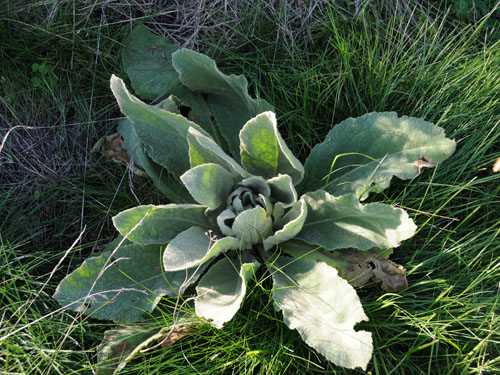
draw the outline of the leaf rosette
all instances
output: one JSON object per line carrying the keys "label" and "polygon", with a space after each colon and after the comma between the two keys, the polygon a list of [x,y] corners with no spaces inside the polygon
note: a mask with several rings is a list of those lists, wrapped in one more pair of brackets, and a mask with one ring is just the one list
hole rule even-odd
{"label": "leaf rosette", "polygon": [[[99,256],[91,257],[61,282],[54,296],[64,306],[99,318],[125,322],[138,322],[153,310],[163,296],[178,296],[196,281],[195,313],[220,328],[236,314],[244,299],[248,282],[263,264],[274,280],[273,296],[276,309],[282,310],[285,324],[301,333],[303,340],[338,366],[367,369],[373,349],[371,333],[353,328],[357,323],[368,320],[353,286],[361,286],[371,280],[380,282],[387,292],[398,292],[407,286],[404,268],[387,260],[393,249],[415,234],[416,225],[404,210],[382,203],[360,203],[370,194],[382,191],[388,187],[392,178],[410,179],[418,175],[423,167],[433,167],[454,153],[455,142],[446,138],[443,129],[417,118],[399,117],[394,113],[370,113],[358,118],[345,120],[330,131],[324,142],[314,147],[304,165],[295,157],[279,133],[273,107],[263,100],[250,97],[245,77],[223,74],[209,57],[170,44],[141,27],[132,33],[123,54],[126,70],[137,93],[147,100],[166,98],[154,105],[148,105],[130,93],[122,80],[112,76],[111,88],[126,119],[121,121],[118,130],[131,161],[146,172],[155,184],[173,203],[162,205],[143,205],[123,211],[112,219],[121,237]],[[162,50],[162,54],[150,55],[151,47]]]}

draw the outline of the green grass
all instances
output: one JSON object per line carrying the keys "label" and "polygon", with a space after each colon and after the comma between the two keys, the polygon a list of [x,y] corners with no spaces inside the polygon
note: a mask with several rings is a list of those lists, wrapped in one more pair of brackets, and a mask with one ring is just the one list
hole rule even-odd
{"label": "green grass", "polygon": [[[386,194],[370,198],[406,207],[419,227],[418,234],[395,251],[392,260],[406,266],[410,288],[397,294],[387,294],[374,284],[357,290],[370,321],[357,326],[372,331],[376,349],[368,370],[373,374],[500,374],[500,214],[500,176],[490,170],[500,153],[500,45],[495,35],[495,15],[486,21],[463,19],[444,1],[437,9],[423,1],[408,9],[399,2],[367,2],[358,9],[354,3],[340,2],[329,8],[314,1],[291,9],[278,2],[261,0],[259,6],[242,1],[227,7],[199,8],[178,0],[176,6],[161,8],[147,3],[79,2],[29,3],[17,0],[0,10],[0,136],[16,125],[28,126],[11,131],[0,158],[0,374],[90,374],[96,362],[95,350],[111,325],[57,309],[61,308],[51,297],[59,281],[93,252],[101,249],[116,234],[109,219],[121,210],[143,203],[165,203],[165,198],[150,188],[147,180],[130,177],[124,169],[89,151],[99,137],[112,132],[120,113],[108,87],[111,73],[125,77],[118,57],[120,46],[133,25],[145,22],[149,28],[214,57],[226,72],[246,74],[254,91],[274,104],[279,118],[280,130],[293,150],[304,161],[311,147],[321,140],[335,123],[367,112],[390,110],[435,122],[457,141],[457,152],[435,170],[426,171],[412,181],[395,181]],[[298,333],[283,326],[281,314],[274,311],[270,294],[272,284],[267,279],[252,287],[237,317],[220,331],[204,325],[166,350],[156,349],[138,357],[125,368],[124,374],[314,373],[362,374],[335,367],[303,343]],[[47,66],[49,71],[43,75],[34,64]],[[81,240],[71,247],[85,227]]]}

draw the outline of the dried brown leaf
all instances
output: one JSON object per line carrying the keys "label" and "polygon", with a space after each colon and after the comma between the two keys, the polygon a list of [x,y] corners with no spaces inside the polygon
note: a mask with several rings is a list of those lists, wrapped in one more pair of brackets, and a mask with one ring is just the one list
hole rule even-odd
{"label": "dried brown leaf", "polygon": [[96,143],[92,149],[92,152],[98,152],[108,157],[114,162],[130,168],[131,172],[138,176],[144,177],[145,173],[141,169],[134,165],[130,163],[130,159],[125,148],[123,148],[123,139],[119,133],[113,133],[113,134],[106,136],[102,138]]}
{"label": "dried brown leaf", "polygon": [[355,287],[364,285],[369,281],[382,282],[381,288],[388,292],[398,292],[408,287],[405,273],[406,271],[404,267],[380,256],[374,251],[360,251],[356,249],[346,249],[333,252],[335,257],[347,263],[344,267],[339,268],[340,275]]}

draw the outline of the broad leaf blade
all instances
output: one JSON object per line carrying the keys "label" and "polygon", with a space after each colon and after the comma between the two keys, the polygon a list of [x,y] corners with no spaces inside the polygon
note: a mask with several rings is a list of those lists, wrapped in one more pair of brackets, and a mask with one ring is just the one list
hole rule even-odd
{"label": "broad leaf blade", "polygon": [[180,178],[192,196],[197,202],[214,210],[227,203],[227,198],[234,186],[236,181],[233,174],[229,172],[223,167],[217,164],[211,163],[207,163],[192,168],[184,173]]}
{"label": "broad leaf blade", "polygon": [[[140,321],[144,312],[151,312],[162,296],[166,295],[172,292],[161,271],[161,249],[157,246],[143,246],[136,244],[121,246],[110,259],[112,252],[106,252],[97,257],[90,257],[76,270],[61,281],[54,295],[55,299],[63,306],[68,305],[69,309],[84,313],[98,319],[105,319],[123,322],[131,322]],[[115,263],[103,271],[103,267],[112,263]]]}
{"label": "broad leaf blade", "polygon": [[371,333],[364,331],[355,331],[354,327],[357,323],[368,319],[363,310],[358,296],[353,288],[343,279],[337,275],[337,270],[323,263],[312,260],[293,259],[285,257],[280,257],[273,263],[277,270],[273,272],[273,296],[277,310],[282,310],[285,324],[292,329],[297,329],[305,342],[338,366],[353,369],[357,367],[366,368],[371,358],[373,349]]}
{"label": "broad leaf blade", "polygon": [[242,264],[237,260],[232,260],[229,258],[222,259],[211,267],[207,273],[201,278],[196,288],[197,294],[195,301],[195,311],[198,316],[211,320],[211,322],[216,328],[221,328],[225,322],[230,321],[239,309],[246,293],[246,283],[255,272],[260,265],[253,257],[247,256],[248,260],[244,260]]}
{"label": "broad leaf blade", "polygon": [[229,150],[234,158],[239,158],[239,141],[238,134],[242,127],[247,121],[260,113],[273,109],[271,105],[262,99],[252,99],[248,93],[248,83],[244,76],[225,75],[218,69],[214,61],[207,56],[185,49],[181,49],[172,54],[173,64],[179,74],[179,78],[186,87],[196,92],[207,94],[207,101],[211,106],[218,128],[228,144]]}
{"label": "broad leaf blade", "polygon": [[[366,198],[370,192],[380,192],[388,187],[393,176],[403,179],[411,179],[418,175],[422,167],[432,167],[448,158],[455,151],[455,141],[446,138],[443,129],[421,119],[405,116],[398,118],[395,112],[385,112],[383,113],[370,113],[358,118],[350,118],[335,126],[328,134],[324,141],[313,148],[305,164],[305,176],[301,188],[301,192],[322,189],[336,195],[351,193],[362,199]],[[331,166],[336,156],[340,157]]]}
{"label": "broad leaf blade", "polygon": [[182,85],[178,78],[178,74],[173,67],[172,63],[171,54],[177,50],[179,46],[170,42],[167,38],[157,36],[149,31],[145,26],[140,25],[134,29],[125,42],[125,46],[122,51],[122,60],[125,70],[131,81],[133,88],[137,95],[146,100],[154,100],[172,92],[176,88]]}
{"label": "broad leaf blade", "polygon": [[297,239],[332,250],[352,247],[361,250],[366,250],[374,248],[380,249],[398,247],[401,242],[413,236],[417,227],[404,210],[380,203],[373,203],[362,205],[355,196],[351,194],[335,197],[324,191],[318,191],[306,194],[302,198],[307,204],[307,217],[301,232],[296,237]]}
{"label": "broad leaf blade", "polygon": [[144,320],[143,313],[152,311],[159,301],[165,295],[175,297],[183,293],[186,288],[197,280],[209,264],[208,262],[199,267],[176,272],[163,272],[161,265],[161,247],[154,245],[144,246],[137,244],[123,245],[114,252],[108,251],[96,257],[91,257],[85,260],[81,266],[60,282],[53,297],[61,304],[71,310],[84,313],[98,319],[112,320],[116,322],[136,322]]}
{"label": "broad leaf blade", "polygon": [[276,117],[273,112],[268,111],[258,115],[247,122],[239,134],[240,142],[240,150],[242,163],[246,170],[255,175],[261,176],[265,178],[271,178],[277,176],[279,173],[289,175],[295,184],[299,183],[302,179],[304,173],[304,169],[301,163],[292,153],[286,144],[278,131]]}
{"label": "broad leaf blade", "polygon": [[119,121],[118,131],[123,138],[123,146],[126,150],[132,162],[136,164],[142,168],[152,180],[155,186],[171,200],[177,203],[194,203],[193,199],[185,187],[164,168],[153,161],[144,151],[142,143],[139,139],[130,120],[126,118]]}
{"label": "broad leaf blade", "polygon": [[121,212],[113,218],[113,222],[117,230],[124,236],[131,241],[143,244],[166,244],[173,239],[180,233],[192,226],[197,226],[208,229],[211,229],[211,223],[204,213],[207,207],[203,206],[190,204],[170,204],[157,206],[152,205],[138,206]]}
{"label": "broad leaf blade", "polygon": [[151,106],[144,103],[129,93],[123,81],[117,77],[113,75],[111,79],[111,88],[121,110],[133,123],[135,132],[143,144],[148,155],[157,163],[164,167],[176,176],[180,176],[184,172],[189,169],[189,153],[187,140],[188,128],[193,127],[199,131],[204,132],[198,125],[188,120],[181,115],[165,111],[155,106]]}
{"label": "broad leaf blade", "polygon": [[185,269],[196,267],[219,255],[219,254],[228,250],[239,248],[240,241],[232,237],[224,237],[218,240],[214,234],[206,231],[206,229],[194,226],[181,233],[170,242],[165,250],[163,257],[163,263],[165,271],[179,271]]}
{"label": "broad leaf blade", "polygon": [[193,128],[189,128],[188,139],[190,160],[191,168],[206,163],[214,163],[222,166],[228,170],[245,178],[250,176],[250,174],[242,168],[239,164],[223,151],[221,147],[212,139],[204,135]]}
{"label": "broad leaf blade", "polygon": [[277,223],[280,228],[273,235],[264,239],[263,244],[265,250],[267,250],[278,244],[289,240],[295,237],[302,229],[307,216],[307,206],[304,200],[299,200]]}

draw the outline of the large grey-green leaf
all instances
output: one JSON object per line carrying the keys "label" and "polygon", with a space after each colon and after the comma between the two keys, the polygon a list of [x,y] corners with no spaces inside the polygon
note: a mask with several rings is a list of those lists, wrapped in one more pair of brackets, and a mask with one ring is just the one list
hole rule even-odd
{"label": "large grey-green leaf", "polygon": [[[443,129],[421,119],[405,116],[398,118],[395,112],[385,112],[383,113],[369,113],[357,118],[349,118],[334,127],[328,134],[323,143],[316,145],[311,152],[305,164],[305,175],[300,191],[305,192],[317,189],[323,189],[335,195],[351,193],[362,199],[366,198],[370,192],[378,192],[387,188],[393,176],[403,179],[410,179],[418,175],[423,167],[432,167],[449,157],[455,151],[455,141],[446,138]],[[356,153],[341,157],[340,154]],[[340,157],[331,166],[336,156]]]}
{"label": "large grey-green leaf", "polygon": [[122,60],[125,70],[131,81],[133,88],[137,95],[146,100],[154,100],[171,92],[179,86],[182,86],[178,78],[178,74],[173,67],[172,63],[171,54],[179,48],[178,44],[174,44],[164,37],[159,37],[152,33],[144,26],[140,25],[135,28],[126,40],[125,45],[122,51]]}
{"label": "large grey-green leaf", "polygon": [[129,119],[125,118],[119,121],[118,131],[123,138],[123,148],[125,148],[132,162],[141,167],[148,175],[152,180],[154,185],[172,201],[178,203],[194,203],[194,200],[185,187],[180,181],[169,174],[167,170],[156,163],[144,152],[143,146],[136,134],[133,125]]}
{"label": "large grey-green leaf", "polygon": [[144,244],[166,244],[174,238],[180,233],[192,226],[197,226],[208,229],[211,229],[211,223],[204,213],[206,209],[205,206],[189,204],[171,204],[156,206],[152,205],[138,206],[121,212],[113,218],[113,222],[117,230],[124,236],[134,242]]}
{"label": "large grey-green leaf", "polygon": [[278,244],[289,240],[293,238],[301,231],[307,216],[307,206],[304,200],[300,200],[282,217],[278,221],[276,224],[279,229],[271,236],[264,239],[263,244],[265,250],[267,250]]}
{"label": "large grey-green leaf", "polygon": [[237,162],[224,152],[220,146],[212,139],[204,135],[193,128],[189,128],[189,133],[187,138],[189,146],[190,163],[192,167],[207,163],[214,163],[222,166],[228,170],[245,178],[251,175],[241,167]]}
{"label": "large grey-green leaf", "polygon": [[239,160],[239,132],[244,124],[250,119],[264,111],[273,110],[272,106],[264,100],[258,99],[252,99],[248,93],[248,83],[244,76],[225,75],[218,69],[214,61],[207,56],[185,49],[180,49],[172,55],[173,65],[179,74],[179,78],[184,85],[193,91],[206,94],[207,100],[211,106],[218,127],[228,144],[229,149],[233,157]]}
{"label": "large grey-green leaf", "polygon": [[276,117],[273,112],[268,111],[260,114],[248,121],[241,130],[239,135],[240,141],[240,150],[242,163],[246,170],[253,174],[269,178],[276,177],[279,173],[289,175],[295,184],[299,183],[303,179],[304,169],[301,163],[292,153],[286,144],[278,131]]}
{"label": "large grey-green leaf", "polygon": [[211,163],[207,163],[192,168],[184,173],[180,178],[183,183],[189,191],[191,195],[197,202],[206,206],[214,210],[227,203],[227,198],[234,186],[236,181],[234,175],[218,164]]}
{"label": "large grey-green leaf", "polygon": [[318,245],[330,250],[346,248],[354,248],[362,250],[367,250],[373,248],[387,248],[399,246],[401,242],[413,236],[417,227],[404,210],[381,203],[373,203],[362,205],[354,195],[350,194],[338,197],[333,196],[322,190],[305,194],[302,198],[307,204],[307,217],[302,229],[296,238],[312,244]]}
{"label": "large grey-green leaf", "polygon": [[265,209],[259,206],[251,209],[246,210],[237,215],[233,222],[232,229],[233,235],[241,240],[241,249],[249,249],[255,244],[260,243],[271,233],[272,227],[272,219],[266,215]]}
{"label": "large grey-green leaf", "polygon": [[143,313],[152,311],[163,295],[175,296],[180,293],[191,283],[199,277],[203,269],[168,273],[162,272],[161,261],[161,249],[158,245],[143,246],[136,243],[119,247],[115,252],[106,252],[96,257],[90,257],[77,269],[60,282],[53,297],[63,306],[67,306],[69,309],[90,315],[94,318],[113,320],[119,322],[133,322],[143,320]]}
{"label": "large grey-green leaf", "polygon": [[371,358],[373,349],[371,333],[364,331],[355,331],[354,327],[357,323],[368,319],[364,312],[355,290],[345,280],[338,276],[337,270],[321,262],[283,257],[279,257],[272,265],[278,269],[272,273],[274,282],[273,291],[273,296],[277,310],[282,310],[285,324],[289,327],[298,331],[306,343],[315,349],[336,365],[352,369],[360,367],[365,370]]}
{"label": "large grey-green leaf", "polygon": [[204,131],[196,124],[188,120],[181,115],[169,112],[154,106],[147,105],[129,93],[123,81],[119,78],[113,75],[111,79],[111,88],[121,110],[133,123],[135,132],[143,144],[148,155],[157,163],[164,167],[176,176],[179,176],[190,168],[189,161],[189,152],[187,140],[188,128],[193,127],[204,134]]}
{"label": "large grey-green leaf", "polygon": [[211,267],[207,273],[201,278],[196,288],[197,294],[195,301],[195,311],[198,316],[211,320],[211,322],[216,328],[221,328],[225,322],[230,321],[239,309],[246,293],[246,283],[249,279],[256,271],[260,265],[255,259],[247,254],[245,254],[245,259],[241,261],[230,258],[222,259]]}
{"label": "large grey-green leaf", "polygon": [[203,228],[194,226],[178,234],[168,245],[164,252],[163,259],[163,263],[165,271],[178,271],[189,268],[192,268],[206,262],[210,259],[215,257],[221,253],[233,249],[238,249],[240,244],[239,240],[233,237],[225,237],[218,239],[214,233],[208,232]]}

